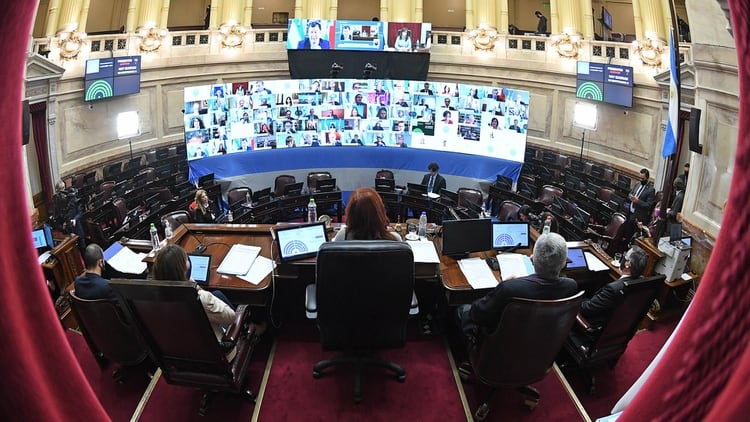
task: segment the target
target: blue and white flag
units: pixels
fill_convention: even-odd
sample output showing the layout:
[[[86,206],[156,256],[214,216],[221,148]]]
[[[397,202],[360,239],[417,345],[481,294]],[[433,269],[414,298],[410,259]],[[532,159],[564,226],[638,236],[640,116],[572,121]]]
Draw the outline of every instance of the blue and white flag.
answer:
[[[662,151],[662,156],[666,158],[676,152],[679,124],[679,64],[677,60],[677,50],[672,33],[670,32],[669,54],[670,58],[670,77],[669,100],[668,121]]]

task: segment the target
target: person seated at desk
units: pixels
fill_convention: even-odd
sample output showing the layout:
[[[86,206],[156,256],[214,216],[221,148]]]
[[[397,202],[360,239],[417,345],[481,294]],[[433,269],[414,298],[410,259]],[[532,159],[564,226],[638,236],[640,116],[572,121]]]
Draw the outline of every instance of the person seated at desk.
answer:
[[[215,223],[217,213],[215,209],[215,205],[210,201],[205,190],[200,189],[196,192],[194,201],[190,207],[193,212],[193,221],[197,223]]]
[[[484,335],[495,330],[505,307],[512,298],[524,298],[542,300],[552,300],[565,298],[573,295],[579,291],[577,283],[572,279],[559,276],[567,261],[567,247],[565,239],[557,233],[550,233],[539,237],[534,245],[532,259],[535,273],[524,277],[505,279],[484,297],[479,299],[468,305],[462,305],[457,310],[457,317],[470,353],[478,351]],[[465,371],[470,370],[465,364],[461,364]],[[536,333],[533,335],[543,335],[543,333]]]
[[[615,280],[600,288],[593,296],[582,303],[580,313],[584,317],[594,326],[601,326],[609,320],[610,314],[621,301],[624,297],[623,295],[624,283],[629,280],[638,279],[643,273],[647,264],[647,255],[645,251],[638,246],[634,246],[626,252],[619,263],[619,268],[622,275],[619,279]]]
[[[349,199],[345,213],[345,217],[346,225],[341,228],[333,240],[335,241],[348,240],[393,240],[402,241],[401,237],[398,233],[387,230],[389,223],[384,204],[380,196],[374,189],[367,187],[360,187],[353,192]]]
[[[424,175],[421,184],[427,186],[427,193],[437,193],[441,192],[441,189],[446,189],[446,179],[438,173],[439,168],[439,164],[436,162],[431,162],[428,166],[429,173]]]
[[[115,295],[109,284],[109,281],[101,276],[105,266],[105,262],[102,249],[99,245],[93,243],[86,246],[83,255],[84,263],[86,267],[85,273],[77,277],[74,282],[75,293],[79,298],[87,300],[108,299],[114,299]]]

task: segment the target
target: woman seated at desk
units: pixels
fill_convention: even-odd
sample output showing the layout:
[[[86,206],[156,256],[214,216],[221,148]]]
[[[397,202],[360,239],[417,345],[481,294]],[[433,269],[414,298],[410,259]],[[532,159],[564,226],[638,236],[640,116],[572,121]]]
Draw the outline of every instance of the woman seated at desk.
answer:
[[[345,213],[346,226],[342,226],[333,241],[346,240],[395,240],[402,241],[401,237],[398,233],[388,231],[389,222],[384,205],[380,196],[374,189],[366,187],[362,187],[355,190],[351,196],[347,205]]]
[[[214,203],[210,202],[206,190],[200,189],[196,193],[194,202],[189,206],[193,213],[193,220],[197,223],[214,223],[216,219],[217,214]]]

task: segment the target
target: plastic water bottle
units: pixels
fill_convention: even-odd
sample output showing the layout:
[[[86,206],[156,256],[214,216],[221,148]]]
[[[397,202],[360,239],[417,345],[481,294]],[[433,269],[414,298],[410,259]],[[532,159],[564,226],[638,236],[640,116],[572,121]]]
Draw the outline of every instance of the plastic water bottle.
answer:
[[[232,223],[233,221],[233,214],[231,210],[228,210],[227,217],[226,219],[228,223]]]
[[[167,239],[171,239],[173,236],[173,232],[171,223],[167,220],[163,221],[165,237]]]
[[[317,206],[315,202],[314,198],[310,198],[310,200],[308,206],[308,222],[312,223],[317,221]]]
[[[250,194],[249,192],[246,192],[245,203],[248,204],[249,204],[251,199]]]
[[[548,234],[549,234],[551,229],[552,217],[548,215],[545,220],[542,232],[543,235]]]
[[[149,232],[152,246],[152,250],[157,251],[160,247],[160,241],[159,237],[158,232],[153,222],[152,224],[151,222]]]
[[[426,237],[427,223],[427,217],[426,212],[423,211],[420,216],[419,220],[418,231],[418,237],[419,235],[421,239],[422,238]]]

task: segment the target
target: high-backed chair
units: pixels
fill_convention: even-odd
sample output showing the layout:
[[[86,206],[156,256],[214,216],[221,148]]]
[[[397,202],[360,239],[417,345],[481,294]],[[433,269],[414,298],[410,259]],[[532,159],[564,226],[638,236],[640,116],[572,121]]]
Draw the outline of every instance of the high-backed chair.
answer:
[[[583,300],[583,290],[574,296],[557,300],[539,300],[519,298],[514,298],[504,307],[497,329],[484,338],[480,347],[469,355],[475,376],[483,383],[491,386],[491,391],[475,413],[477,420],[483,420],[490,410],[489,403],[497,388],[515,388],[528,397],[525,401],[526,405],[533,409],[538,403],[540,396],[538,391],[530,385],[543,379],[551,369],[555,358],[567,338]],[[545,333],[542,335],[529,335],[529,333]]]
[[[385,169],[380,169],[376,174],[376,178],[379,179],[389,179],[394,180],[394,175],[393,171]]]
[[[249,187],[237,187],[230,189],[227,193],[227,198],[229,206],[232,211],[235,211],[238,206],[237,204],[242,204],[246,202],[246,199],[251,198],[253,193]]]
[[[627,239],[624,238],[625,226],[626,218],[624,214],[617,212],[612,215],[609,223],[605,226],[590,224],[587,229],[587,234],[591,236],[593,240],[599,243],[602,248],[611,256],[618,252],[622,252],[626,247]]]
[[[122,366],[136,366],[148,358],[148,350],[136,327],[127,312],[117,304],[116,300],[108,299],[88,300],[77,297],[74,290],[69,293],[71,309],[82,333],[100,368],[105,369],[109,361]],[[118,367],[111,376],[118,382],[123,382],[123,373]]]
[[[147,183],[156,180],[157,176],[157,172],[155,168],[151,167],[146,167],[138,171],[138,175],[143,175],[144,181]]]
[[[297,182],[295,176],[289,175],[280,175],[275,178],[274,187],[274,196],[277,197],[283,196],[284,192],[284,187],[289,184],[293,184]]]
[[[332,177],[331,173],[326,171],[321,171],[319,172],[310,172],[307,177],[307,186],[308,192],[312,192],[316,190],[317,186],[317,182],[320,180],[324,180],[331,179]]]
[[[117,182],[109,180],[111,181],[103,181],[100,185],[100,192],[102,192],[104,197],[104,199],[108,199],[112,194],[115,188]]]
[[[576,318],[576,322],[570,335],[565,342],[564,349],[575,364],[585,374],[590,393],[594,391],[595,380],[589,369],[605,366],[614,367],[626,349],[629,341],[635,334],[641,321],[645,318],[665,278],[662,274],[658,275],[625,281],[624,289],[619,292],[621,296],[620,302],[612,311],[608,319],[603,325],[597,326],[593,325],[581,315]]]
[[[354,390],[354,402],[361,401],[361,378],[363,365],[370,364],[381,366],[395,373],[400,381],[405,381],[406,371],[395,363],[382,360],[372,356],[375,350],[404,347],[406,340],[406,328],[413,296],[414,280],[414,267],[412,250],[405,242],[383,241],[346,241],[323,244],[318,251],[316,270],[316,293],[317,321],[320,332],[321,343],[323,351],[342,351],[344,356],[318,362],[313,366],[313,376],[318,379],[326,368],[343,363],[354,363],[356,371]]]
[[[541,203],[545,206],[550,206],[554,201],[554,197],[563,197],[563,190],[559,187],[551,185],[544,185],[540,190],[536,201]]]
[[[607,187],[601,187],[599,190],[598,195],[598,199],[606,204],[607,203],[612,199],[614,193],[614,189]]]
[[[471,207],[472,204],[481,208],[483,201],[483,196],[481,191],[476,189],[462,187],[457,190],[458,200],[458,206],[463,207]]]
[[[254,400],[252,393],[243,386],[255,339],[249,320],[249,313],[245,304],[238,307],[236,321],[227,329],[223,338],[218,341],[201,303],[194,282],[113,279],[110,284],[132,315],[154,359],[158,364],[167,383],[206,389],[206,394],[201,401],[199,414],[203,415],[207,412],[210,395],[215,392],[228,392],[240,394],[245,399]],[[230,362],[226,355],[234,350],[234,357]],[[187,326],[190,331],[189,336],[183,331]]]
[[[119,197],[112,200],[114,218],[112,222],[112,226],[116,228],[121,227],[124,223],[126,216],[129,211],[125,199]]]
[[[162,219],[162,224],[170,224],[173,231],[174,230],[181,225],[187,223],[191,223],[191,217],[189,212],[185,210],[177,210],[166,214],[160,218]]]
[[[518,221],[519,219],[518,213],[521,207],[521,205],[514,201],[510,200],[506,200],[501,203],[497,217],[501,221]]]

